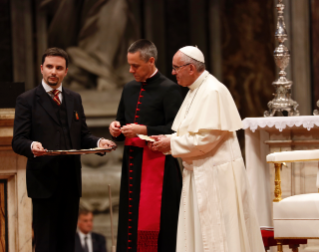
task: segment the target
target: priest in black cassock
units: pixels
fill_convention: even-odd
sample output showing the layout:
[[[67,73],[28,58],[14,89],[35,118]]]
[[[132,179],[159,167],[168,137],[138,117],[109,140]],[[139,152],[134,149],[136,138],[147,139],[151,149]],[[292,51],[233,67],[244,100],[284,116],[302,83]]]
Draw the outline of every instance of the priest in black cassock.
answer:
[[[154,44],[147,40],[138,40],[129,47],[127,57],[130,69],[135,79],[124,86],[116,118],[110,125],[110,133],[117,140],[125,140],[125,145],[123,159],[120,197],[119,220],[117,243],[117,251],[141,252],[145,251],[152,252],[174,252],[176,248],[176,235],[179,205],[182,181],[180,171],[177,160],[170,155],[164,155],[159,152],[155,152],[149,149],[146,142],[137,137],[137,134],[151,135],[168,134],[172,133],[171,126],[177,112],[182,102],[182,96],[178,85],[167,78],[158,71],[155,65],[157,50]]]

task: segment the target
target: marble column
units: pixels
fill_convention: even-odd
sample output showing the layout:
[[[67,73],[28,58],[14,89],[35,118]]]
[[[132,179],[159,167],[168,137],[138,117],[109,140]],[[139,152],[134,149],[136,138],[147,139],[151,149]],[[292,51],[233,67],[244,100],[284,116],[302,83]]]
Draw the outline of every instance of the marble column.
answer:
[[[13,135],[13,131],[14,109],[0,109],[0,179],[7,180],[7,210],[8,214],[7,218],[8,222],[8,242],[9,252],[28,252],[32,251],[32,216],[31,199],[27,197],[26,184],[26,158],[14,153],[11,147],[11,143]]]
[[[31,0],[11,0],[11,23],[12,39],[13,61],[13,82],[25,82],[26,86],[26,90],[33,88],[35,86],[34,82],[35,78],[34,73],[34,59],[33,40],[32,17],[32,9]]]
[[[297,101],[299,105],[298,109],[301,115],[312,115],[311,92],[311,70],[310,49],[309,8],[309,1],[301,0],[290,0],[291,8],[291,32],[292,36],[291,43],[291,65],[293,86],[292,87],[292,98]]]

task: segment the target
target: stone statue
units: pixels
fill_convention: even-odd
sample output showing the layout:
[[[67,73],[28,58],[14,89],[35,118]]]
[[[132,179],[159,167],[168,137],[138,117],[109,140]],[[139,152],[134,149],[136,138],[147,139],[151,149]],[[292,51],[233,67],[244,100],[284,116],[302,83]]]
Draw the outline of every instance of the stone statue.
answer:
[[[111,90],[122,86],[132,78],[128,71],[129,67],[126,61],[126,50],[131,43],[136,40],[137,28],[133,15],[130,9],[130,0],[43,0],[40,5],[41,8],[45,8],[48,14],[52,19],[49,26],[48,35],[48,43],[50,47],[55,46],[63,48],[67,51],[70,57],[69,71],[64,83],[72,89],[84,89]]]

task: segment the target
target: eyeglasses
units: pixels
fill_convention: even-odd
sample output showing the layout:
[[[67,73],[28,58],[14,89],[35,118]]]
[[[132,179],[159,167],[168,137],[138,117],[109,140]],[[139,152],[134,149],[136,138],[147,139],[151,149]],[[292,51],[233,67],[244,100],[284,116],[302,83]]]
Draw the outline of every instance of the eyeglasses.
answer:
[[[176,72],[181,68],[185,66],[189,65],[192,63],[187,63],[187,64],[180,66],[172,66],[172,69],[176,71]]]

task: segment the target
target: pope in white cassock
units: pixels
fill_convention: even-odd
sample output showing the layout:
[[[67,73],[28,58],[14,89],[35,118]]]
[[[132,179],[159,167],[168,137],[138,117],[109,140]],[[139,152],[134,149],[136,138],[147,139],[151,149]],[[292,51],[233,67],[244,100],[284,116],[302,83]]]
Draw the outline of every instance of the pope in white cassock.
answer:
[[[176,252],[264,252],[261,235],[241,153],[237,138],[236,131],[242,128],[242,122],[235,104],[228,89],[213,76],[205,70],[204,57],[201,51],[197,47],[188,46],[180,49],[173,57],[173,72],[179,85],[190,88],[171,128],[177,133],[166,136],[153,136],[157,141],[149,145],[154,151],[170,152],[175,157],[180,157],[183,161],[183,186],[179,214]]]

